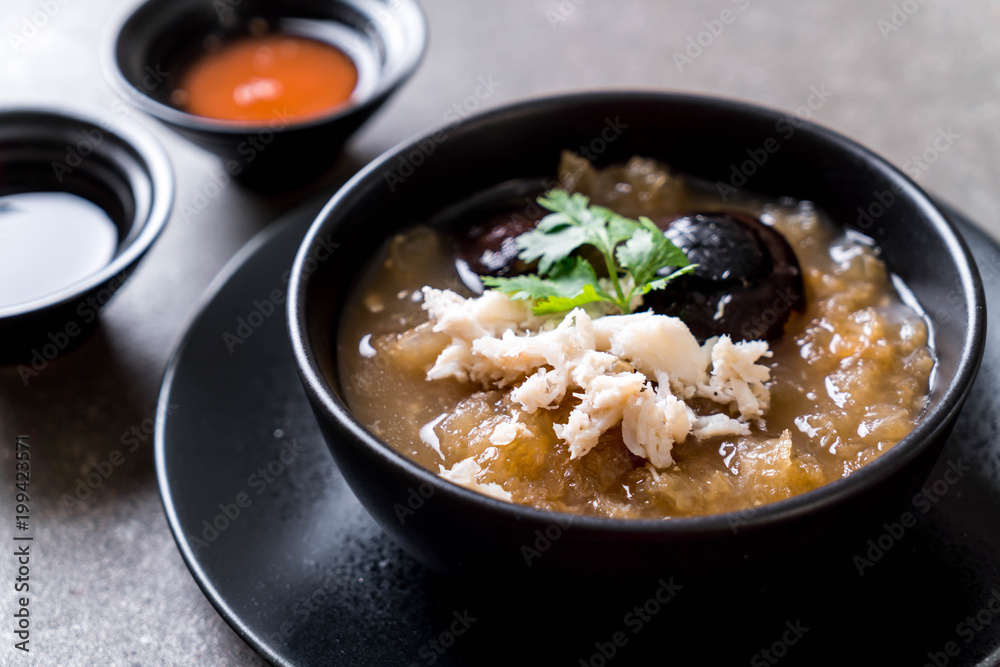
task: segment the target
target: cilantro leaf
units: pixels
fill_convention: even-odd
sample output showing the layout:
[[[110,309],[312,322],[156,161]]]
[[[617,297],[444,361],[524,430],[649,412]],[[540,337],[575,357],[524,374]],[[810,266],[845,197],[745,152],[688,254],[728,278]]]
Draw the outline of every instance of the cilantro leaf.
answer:
[[[552,281],[533,274],[528,274],[509,278],[503,277],[481,276],[482,283],[487,287],[505,293],[511,300],[537,300],[560,295],[557,287]]]
[[[568,225],[550,225],[543,229],[541,224],[535,229],[521,234],[516,241],[517,247],[521,250],[519,257],[526,262],[530,263],[539,260],[539,275],[545,275],[556,262],[566,257],[580,246],[586,244],[588,240],[588,235],[585,229]]]
[[[682,251],[673,244],[649,218],[641,218],[640,223],[641,227],[622,245],[617,248],[616,257],[621,267],[631,273],[636,285],[644,285],[657,279],[658,272],[665,267],[673,267],[682,268],[687,267],[690,263]]]
[[[664,289],[669,282],[674,279],[681,276],[692,272],[698,265],[689,265],[675,271],[667,276],[659,278],[644,285],[639,292],[643,295],[655,290]]]
[[[501,291],[515,300],[538,300],[550,297],[572,297],[581,292],[586,284],[599,288],[598,278],[591,264],[580,257],[563,257],[554,267],[547,278],[532,274],[516,276],[512,278],[484,276],[480,278],[485,286]]]
[[[636,232],[636,222],[618,214],[606,208],[597,206],[593,206],[591,209],[600,213],[607,221],[607,247],[612,248],[620,243],[628,240]]]
[[[483,283],[488,287],[500,290],[515,299],[536,301],[533,309],[536,314],[557,313],[594,302],[609,302],[625,313],[630,312],[634,297],[665,286],[669,281],[693,269],[683,251],[672,243],[650,218],[643,217],[637,221],[624,217],[605,207],[590,205],[589,198],[579,193],[571,194],[555,188],[538,199],[538,203],[550,211],[535,228],[518,236],[516,240],[520,259],[529,263],[538,261],[538,274],[509,278],[483,277]],[[605,278],[599,278],[597,270],[588,260],[572,254],[583,246],[591,246],[603,257]],[[678,269],[667,276],[659,276],[660,272],[668,268]]]
[[[533,308],[533,312],[538,315],[550,314],[567,311],[586,304],[608,300],[608,296],[602,291],[599,292],[592,284],[586,284],[580,293],[572,297],[549,297],[538,302]]]
[[[600,249],[607,246],[609,242],[606,231],[607,222],[613,214],[610,210],[589,206],[589,198],[579,193],[570,194],[559,189],[551,191],[537,200],[539,204],[552,212],[541,220],[536,228],[519,236],[515,242],[521,250],[520,258],[528,263],[539,260],[539,275],[546,275],[558,260],[567,256],[582,245],[592,245]]]

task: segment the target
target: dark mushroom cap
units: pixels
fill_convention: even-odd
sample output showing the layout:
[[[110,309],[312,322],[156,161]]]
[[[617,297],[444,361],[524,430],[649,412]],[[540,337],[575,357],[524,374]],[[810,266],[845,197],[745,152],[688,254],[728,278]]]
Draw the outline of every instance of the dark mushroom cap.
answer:
[[[519,253],[515,240],[519,235],[534,228],[546,211],[542,211],[538,218],[531,217],[522,209],[498,210],[472,224],[456,226],[455,247],[456,268],[464,284],[475,293],[480,293],[484,290],[478,276],[509,277],[531,272],[531,267],[517,257]]]
[[[700,340],[727,333],[734,340],[775,340],[783,334],[785,325],[792,313],[804,311],[804,290],[800,265],[790,245],[780,233],[749,214],[732,211],[695,213],[662,218],[656,223],[676,245],[684,250],[691,262],[698,265],[692,273],[671,281],[666,289],[649,293],[644,298],[644,305],[656,311],[681,318]]]

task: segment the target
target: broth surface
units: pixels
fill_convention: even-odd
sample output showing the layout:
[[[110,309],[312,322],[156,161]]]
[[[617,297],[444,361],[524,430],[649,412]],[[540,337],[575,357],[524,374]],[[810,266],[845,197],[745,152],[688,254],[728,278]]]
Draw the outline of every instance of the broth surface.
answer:
[[[435,473],[472,456],[480,466],[479,485],[497,485],[516,502],[544,509],[610,517],[661,518],[699,515],[746,509],[796,495],[847,475],[882,454],[912,430],[926,403],[934,360],[924,317],[900,297],[875,245],[864,236],[840,231],[808,202],[764,201],[746,197],[726,202],[687,179],[663,183],[652,161],[644,161],[641,169],[608,171],[575,180],[563,173],[562,183],[625,215],[663,215],[692,210],[741,210],[754,214],[786,236],[801,264],[806,293],[806,312],[792,314],[783,337],[771,343],[771,406],[763,422],[752,422],[750,435],[687,439],[673,446],[674,465],[660,470],[625,448],[619,426],[606,432],[595,449],[574,461],[552,426],[563,422],[577,399],[568,398],[556,409],[525,413],[508,395],[510,388],[485,390],[477,385],[450,380],[427,381],[424,376],[447,341],[424,325],[428,317],[421,307],[421,288],[426,285],[468,294],[455,270],[449,235],[420,225],[394,237],[356,288],[346,309],[338,343],[342,385],[353,413],[385,442]],[[514,417],[528,428],[509,444],[497,447],[489,440],[494,427]],[[758,315],[765,320],[788,310],[780,299]],[[643,196],[646,186],[656,188],[655,196]],[[698,411],[697,399],[688,402]]]

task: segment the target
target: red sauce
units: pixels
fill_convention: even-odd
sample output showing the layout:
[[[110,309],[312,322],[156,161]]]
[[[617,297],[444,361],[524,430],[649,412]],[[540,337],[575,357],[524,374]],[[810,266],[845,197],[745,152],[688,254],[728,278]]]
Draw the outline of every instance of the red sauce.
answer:
[[[241,38],[225,44],[216,52],[203,54],[181,77],[179,89],[174,92],[174,102],[188,113],[216,119],[238,121],[266,121],[279,117],[299,120],[322,114],[343,103],[350,97],[357,83],[357,69],[349,57],[331,45],[307,38],[273,34]]]

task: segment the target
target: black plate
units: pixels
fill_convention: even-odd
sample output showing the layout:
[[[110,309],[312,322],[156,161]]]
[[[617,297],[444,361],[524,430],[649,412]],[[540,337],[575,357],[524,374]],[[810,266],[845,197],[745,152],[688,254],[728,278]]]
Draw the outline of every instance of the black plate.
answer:
[[[585,580],[574,590],[489,590],[489,571],[480,582],[456,584],[429,573],[396,546],[366,514],[333,464],[296,376],[287,340],[283,304],[271,304],[272,295],[284,295],[286,274],[300,241],[321,205],[313,202],[253,239],[220,275],[168,366],[159,404],[155,446],[159,481],[169,523],[188,566],[212,603],[240,635],[265,658],[278,665],[583,664],[629,664],[654,658],[658,664],[790,664],[994,665],[1000,657],[1000,339],[992,330],[978,380],[939,464],[909,514],[889,519],[885,531],[858,545],[853,559],[804,568],[779,581],[748,583],[726,579],[696,580],[677,572],[614,590],[593,590]],[[980,265],[989,302],[1000,295],[1000,246],[959,215],[955,215]],[[621,572],[628,573],[628,553],[621,553]]]

